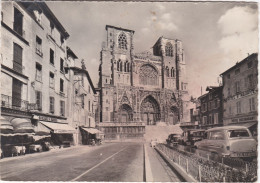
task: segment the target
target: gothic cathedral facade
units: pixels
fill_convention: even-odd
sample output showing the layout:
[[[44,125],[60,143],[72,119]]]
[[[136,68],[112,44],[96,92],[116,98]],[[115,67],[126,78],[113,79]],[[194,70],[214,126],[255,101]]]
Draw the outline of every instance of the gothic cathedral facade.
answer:
[[[182,42],[179,40],[160,37],[154,45],[152,52],[148,52],[134,53],[134,49],[133,40],[134,32],[135,31],[107,25],[106,30],[107,36],[100,54],[99,81],[100,96],[99,100],[100,104],[100,122],[98,123],[99,129],[105,133],[106,139],[142,137],[145,132],[145,126],[150,125],[174,125],[182,121],[185,112],[183,98],[188,95],[187,89],[186,66],[184,56],[184,51],[182,47]]]

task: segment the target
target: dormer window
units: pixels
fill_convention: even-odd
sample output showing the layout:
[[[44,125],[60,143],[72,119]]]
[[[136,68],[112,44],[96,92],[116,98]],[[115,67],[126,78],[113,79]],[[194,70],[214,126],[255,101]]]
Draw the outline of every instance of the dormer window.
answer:
[[[171,58],[173,55],[173,48],[172,44],[168,42],[165,47],[166,56],[170,56]]]
[[[121,49],[127,50],[127,39],[125,34],[123,33],[121,33],[118,38],[118,47]]]
[[[52,34],[54,29],[54,25],[51,21],[50,23],[51,32]]]
[[[32,11],[34,12],[35,18],[38,23],[41,24],[42,14],[42,12],[37,10]]]

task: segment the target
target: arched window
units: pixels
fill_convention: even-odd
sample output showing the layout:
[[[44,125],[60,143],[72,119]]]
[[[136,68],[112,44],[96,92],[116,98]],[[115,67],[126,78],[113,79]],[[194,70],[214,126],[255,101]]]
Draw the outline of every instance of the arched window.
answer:
[[[127,72],[130,72],[130,64],[131,63],[127,62]]]
[[[148,64],[146,65],[145,65],[140,68],[139,79],[139,83],[143,85],[158,85],[158,71],[152,66]]]
[[[173,55],[173,48],[172,44],[168,42],[165,47],[166,56],[170,56],[171,58]]]
[[[171,77],[175,77],[175,72],[173,66],[171,69]]]
[[[127,50],[127,39],[125,34],[123,33],[121,33],[118,37],[118,45],[120,49],[124,49]]]
[[[166,76],[169,77],[169,69],[167,65],[166,68]]]
[[[124,72],[130,72],[130,70],[129,65],[130,67],[128,60],[127,60],[124,65]]]
[[[120,60],[118,60],[117,63],[117,71],[119,71],[120,67]]]
[[[122,63],[121,59],[119,64],[120,68],[121,73],[122,71]]]
[[[127,65],[128,61],[127,60],[124,64],[124,72],[127,72]]]

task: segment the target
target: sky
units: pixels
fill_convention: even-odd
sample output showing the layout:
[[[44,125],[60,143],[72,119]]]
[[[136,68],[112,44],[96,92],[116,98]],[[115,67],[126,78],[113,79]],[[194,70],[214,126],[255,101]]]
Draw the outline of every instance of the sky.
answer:
[[[128,29],[135,31],[134,38],[134,53],[150,50],[160,36],[181,40],[184,46],[189,93],[194,97],[201,96],[201,87],[203,95],[207,86],[218,86],[221,79],[219,75],[229,68],[245,58],[250,54],[258,52],[258,8],[256,3],[250,2],[111,2],[81,2],[47,2],[48,5],[70,35],[67,44],[76,54],[79,58],[78,64],[82,58],[84,60],[95,87],[98,81],[98,69],[100,58],[101,47],[106,35],[105,26],[111,25]]]

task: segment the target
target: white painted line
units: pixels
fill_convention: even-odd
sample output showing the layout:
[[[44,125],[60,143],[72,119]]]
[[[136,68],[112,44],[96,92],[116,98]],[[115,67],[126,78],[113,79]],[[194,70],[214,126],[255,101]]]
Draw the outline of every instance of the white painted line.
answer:
[[[75,181],[80,178],[84,175],[91,171],[92,170],[96,168],[100,165],[102,164],[114,156],[122,151],[128,147],[126,147],[124,148],[110,156],[104,160],[93,167],[89,169],[75,178],[69,181]]]
[[[148,155],[146,145],[148,144],[144,144],[145,158],[145,170],[146,182],[153,182],[153,178],[150,162],[149,157]]]

